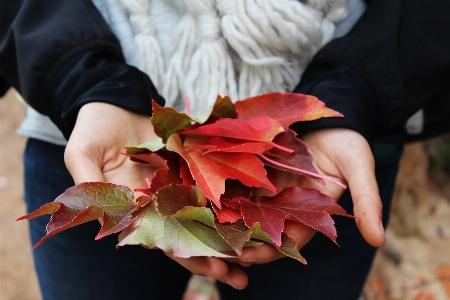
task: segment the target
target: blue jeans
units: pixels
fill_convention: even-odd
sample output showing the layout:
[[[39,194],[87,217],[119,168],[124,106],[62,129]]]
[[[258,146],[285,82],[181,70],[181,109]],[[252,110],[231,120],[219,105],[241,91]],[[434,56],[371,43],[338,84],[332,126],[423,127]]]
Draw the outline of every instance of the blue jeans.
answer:
[[[138,246],[127,246],[116,249],[117,239],[116,235],[109,236],[97,241],[93,239],[101,227],[98,222],[89,222],[62,232],[46,240],[43,244],[33,251],[35,266],[44,300],[93,300],[106,299],[110,300],[119,299],[123,300],[134,299],[181,299],[190,275],[188,271],[164,255],[162,251],[148,250]],[[44,204],[52,201],[67,189],[75,184],[65,166],[63,158],[64,147],[57,146],[37,140],[30,139],[27,143],[24,155],[25,179],[25,197],[28,212],[34,211]],[[50,217],[40,217],[29,221],[31,240],[33,246],[45,233],[45,227]]]
[[[96,222],[90,222],[62,232],[48,239],[33,252],[36,270],[44,300],[135,299],[181,299],[190,275],[184,268],[175,263],[158,250],[148,250],[138,246],[126,246],[116,250],[117,236],[109,236],[98,241],[93,241],[100,225]],[[342,299],[349,300],[358,298],[372,263],[376,250],[365,242],[358,231],[353,219],[336,216],[335,220],[338,233],[339,247],[321,234],[317,234],[301,251],[309,263],[306,266],[292,259],[281,259],[265,265],[254,265],[245,269],[249,276],[249,286],[240,292],[223,284],[218,284],[222,299]],[[36,140],[29,139],[24,155],[25,173],[25,197],[28,212],[34,211],[44,204],[53,200],[66,189],[74,185],[73,181],[64,164],[63,158],[64,148]],[[376,173],[384,206],[384,223],[387,224],[391,200],[401,151],[376,159]],[[29,221],[31,238],[33,246],[45,233],[45,227],[50,217],[40,217]],[[339,202],[347,212],[352,212],[351,196],[346,192]]]

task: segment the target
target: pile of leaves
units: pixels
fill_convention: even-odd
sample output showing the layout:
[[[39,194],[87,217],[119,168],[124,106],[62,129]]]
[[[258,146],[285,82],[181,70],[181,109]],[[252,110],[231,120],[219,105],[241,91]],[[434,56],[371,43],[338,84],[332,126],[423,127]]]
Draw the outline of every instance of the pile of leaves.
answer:
[[[281,171],[290,173],[294,176],[307,176],[324,185],[324,178],[315,169],[307,147],[288,126],[296,122],[313,120],[323,117],[341,117],[340,113],[325,107],[324,103],[313,96],[287,93],[270,93],[232,103],[229,97],[217,97],[214,107],[204,115],[195,118],[171,108],[159,106],[156,102],[152,102],[153,112],[150,129],[154,134],[151,140],[139,146],[127,147],[123,154],[138,163],[148,164],[152,172],[146,180],[148,186],[134,191],[125,186],[98,182],[84,182],[68,189],[53,202],[45,204],[36,211],[20,218],[20,220],[33,218],[47,214],[53,214],[46,228],[47,234],[36,244],[35,248],[52,235],[74,226],[97,219],[101,222],[101,228],[95,239],[119,232],[119,245],[140,245],[153,249],[161,249],[178,257],[204,256],[231,257],[242,253],[243,248],[258,245],[264,242],[272,244],[284,254],[305,263],[305,259],[301,256],[293,239],[283,232],[284,224],[287,219],[302,223],[321,232],[336,242],[336,230],[330,213],[349,216],[333,199],[316,190],[290,186],[280,191],[277,185],[277,175]],[[261,189],[270,191],[271,196],[256,197]],[[139,192],[140,196],[134,199],[135,192]]]

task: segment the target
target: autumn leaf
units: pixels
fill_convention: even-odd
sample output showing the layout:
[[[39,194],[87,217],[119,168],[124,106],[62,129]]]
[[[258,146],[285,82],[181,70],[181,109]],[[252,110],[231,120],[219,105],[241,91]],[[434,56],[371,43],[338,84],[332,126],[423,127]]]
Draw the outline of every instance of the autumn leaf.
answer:
[[[237,208],[239,204],[239,203],[232,200],[233,198],[242,197],[249,198],[252,192],[252,188],[247,186],[243,184],[239,181],[237,180],[227,179],[225,183],[225,185],[226,189],[224,195],[223,193],[222,201],[225,201],[230,202],[226,205],[228,206]]]
[[[292,130],[289,130],[280,134],[274,139],[274,143],[293,150],[293,152],[289,152],[274,148],[264,153],[265,163],[270,167],[289,172],[310,177],[315,179],[320,183],[324,185],[324,181],[312,164],[313,159],[309,152],[306,144],[296,137],[296,133]],[[271,159],[267,158],[268,155]]]
[[[155,152],[165,147],[165,144],[163,143],[161,138],[155,135],[155,137],[144,143],[137,146],[131,147],[124,147],[127,151],[127,153],[135,153],[140,151],[141,150],[147,150],[153,152]]]
[[[204,154],[202,150],[195,150],[198,143],[196,138],[186,138],[183,145],[179,134],[173,134],[169,139],[166,146],[168,150],[176,152],[182,156],[186,161],[193,177],[199,187],[204,191],[206,196],[219,208],[221,208],[220,197],[225,191],[225,179],[237,179],[247,186],[252,186],[263,187],[271,191],[275,192],[275,188],[266,176],[267,174],[264,168],[262,161],[252,154],[246,153],[210,153]]]
[[[283,186],[281,178],[274,175],[281,170],[312,177],[322,183],[322,179],[333,180],[317,174],[306,146],[289,128],[292,123],[324,117],[342,115],[325,107],[323,103],[313,96],[285,93],[270,93],[233,103],[229,97],[218,96],[213,107],[203,115],[195,117],[152,102],[153,115],[149,120],[150,140],[143,144],[125,148],[126,154],[132,161],[145,164],[157,169],[151,179],[146,178],[148,187],[134,190],[146,194],[134,200],[132,191],[127,187],[103,183],[83,183],[69,189],[53,202],[44,205],[36,211],[18,219],[28,219],[47,214],[53,214],[47,228],[47,233],[35,247],[54,234],[74,226],[97,219],[101,222],[101,228],[96,239],[121,231],[118,246],[129,244],[159,249],[178,257],[204,256],[229,257],[229,253],[242,253],[243,249],[264,242],[274,245],[281,253],[305,263],[305,259],[299,253],[296,242],[283,232],[286,219],[297,221],[320,231],[336,242],[336,231],[330,214],[349,216],[334,200],[314,190],[289,187],[274,197],[260,197],[255,204],[251,199],[256,193],[254,187],[267,189],[275,194],[277,190],[276,185]]]
[[[141,245],[148,248],[154,249],[156,248],[171,253],[176,257],[182,257],[186,258],[195,256],[231,257],[221,252],[234,251],[221,237],[216,230],[195,219],[199,219],[213,225],[213,214],[209,208],[199,207],[187,207],[174,216],[163,218],[156,208],[156,204],[152,203],[146,210],[142,210],[140,215],[132,225],[126,228],[120,233],[118,246],[131,245]]]
[[[283,232],[281,236],[281,245],[279,246],[274,243],[268,234],[261,230],[260,223],[254,223],[251,227],[255,229],[251,233],[251,238],[265,242],[273,245],[282,253],[287,256],[297,260],[304,264],[308,264],[307,263],[306,259],[299,253],[298,246],[295,240]]]
[[[238,255],[242,254],[244,247],[257,246],[257,244],[248,244],[252,241],[262,241],[273,245],[282,253],[287,256],[295,259],[305,264],[306,264],[306,260],[298,251],[296,242],[291,238],[287,234],[283,233],[281,238],[282,242],[280,246],[276,246],[268,235],[260,229],[260,223],[254,223],[249,229],[242,220],[235,223],[221,224],[216,221],[215,224],[217,231],[230,245]]]
[[[267,116],[278,121],[282,125],[285,130],[287,130],[291,124],[300,121],[306,121],[315,120],[324,117],[342,117],[343,115],[331,109],[327,108],[323,102],[319,100],[314,96],[294,93],[288,93],[272,92],[238,101],[235,103],[238,114],[238,119],[245,121],[255,117],[263,116]]]
[[[256,222],[260,223],[262,230],[269,235],[271,239],[277,246],[281,246],[281,234],[284,229],[284,223],[289,214],[285,212],[279,210],[267,209],[263,206],[256,204],[249,200],[245,198],[241,198],[239,199],[241,206],[241,212],[245,223],[249,228]]]
[[[244,141],[236,139],[217,137],[213,137],[204,143],[209,146],[205,153],[214,152],[238,152],[245,153],[262,154],[268,150],[272,149],[274,146],[270,143],[264,142]]]
[[[206,207],[207,203],[205,195],[203,191],[199,187],[180,184],[170,184],[172,185],[165,186],[159,189],[156,193],[157,208],[163,218],[173,215],[177,213],[187,206],[200,207]]]
[[[201,116],[197,117],[192,117],[182,112],[179,112],[172,108],[168,107],[163,107],[159,105],[154,101],[152,101],[152,107],[153,111],[151,119],[151,123],[157,136],[161,138],[163,143],[166,143],[170,135],[190,125],[195,122],[201,124],[205,122],[211,117],[215,117],[219,119],[224,118],[230,118],[235,119],[237,116],[236,107],[228,96],[224,97],[218,96],[212,109]]]
[[[152,112],[151,123],[154,129],[155,134],[161,138],[163,143],[167,143],[167,139],[174,133],[184,128],[189,125],[194,121],[191,117],[184,113],[176,111],[176,110],[170,107],[163,107],[159,105],[153,100],[152,103]]]
[[[262,231],[266,232],[277,246],[281,246],[281,234],[284,228],[284,221],[288,218],[296,220],[324,234],[336,243],[337,232],[334,226],[334,222],[329,213],[352,217],[330,197],[316,190],[297,187],[288,187],[278,194],[272,197],[260,197],[256,203],[254,203],[244,198],[240,198],[241,210],[245,224],[250,228],[254,222],[260,223]]]
[[[103,237],[120,231],[129,225],[133,222],[132,213],[140,206],[133,202],[133,191],[126,187],[108,183],[86,182],[77,185],[68,189],[53,202],[45,204],[36,211],[20,218],[17,220],[29,219],[51,213],[52,217],[46,228],[47,234],[33,247],[35,248],[48,238],[53,235],[64,230],[83,223],[97,219],[101,220],[101,228],[95,239],[98,239]]]
[[[127,156],[128,158],[129,156],[132,161],[144,164],[147,164],[152,167],[158,168],[167,168],[167,164],[166,160],[161,157],[156,153],[148,150],[144,148],[132,147],[127,147],[125,153],[121,152],[121,154]]]
[[[222,97],[219,95],[216,99],[214,106],[208,111],[202,115],[197,117],[192,117],[195,121],[201,124],[205,122],[211,117],[215,117],[219,119],[226,118],[236,119],[237,115],[236,108],[234,104],[228,96]]]
[[[225,205],[223,198],[221,201],[222,206],[223,207],[219,208],[213,203],[212,204],[212,208],[220,223],[225,223],[229,222],[230,223],[234,223],[243,218],[242,217],[240,210],[229,206]]]
[[[188,185],[196,185],[196,183],[189,169],[189,167],[187,163],[184,159],[180,157],[181,164],[180,167],[179,172],[181,180],[182,178],[182,183]]]
[[[135,190],[135,191],[144,193],[148,195],[154,195],[160,188],[173,184],[179,184],[181,183],[181,179],[173,172],[170,169],[166,168],[161,168],[156,171],[153,177],[149,182],[150,182],[150,186],[147,188],[140,188]]]
[[[255,231],[255,227],[250,228],[246,227],[242,220],[234,223],[222,224],[216,221],[214,223],[218,233],[222,236],[238,255],[241,255],[243,250],[244,246],[249,246],[249,242],[251,239],[251,234]],[[258,245],[257,243],[252,245]]]
[[[269,118],[263,118],[269,126],[262,126],[260,119],[258,123],[259,128],[254,127],[248,123],[237,119],[230,119],[226,118],[218,120],[214,123],[201,126],[195,129],[185,130],[178,133],[181,135],[188,135],[205,136],[224,137],[238,139],[249,141],[270,142],[274,139],[276,135],[284,131],[283,127],[281,125]]]

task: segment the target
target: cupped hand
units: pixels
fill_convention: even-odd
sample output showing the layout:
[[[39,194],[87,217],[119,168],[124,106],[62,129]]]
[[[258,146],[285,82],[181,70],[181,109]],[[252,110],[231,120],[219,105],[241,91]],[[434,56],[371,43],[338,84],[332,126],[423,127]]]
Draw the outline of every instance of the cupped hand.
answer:
[[[146,187],[145,178],[151,178],[156,170],[145,165],[132,162],[125,156],[120,154],[126,146],[135,146],[150,140],[153,135],[150,129],[150,117],[139,115],[109,104],[95,102],[84,105],[79,111],[76,124],[68,142],[65,153],[65,163],[76,184],[83,182],[106,182],[124,185],[132,189]],[[165,254],[193,273],[199,275],[206,275],[215,278],[236,288],[241,289],[247,285],[248,280],[247,275],[234,264],[225,262],[217,258],[209,257],[176,258],[167,253]]]
[[[348,185],[352,198],[356,223],[362,235],[370,245],[378,247],[384,243],[384,230],[381,223],[382,213],[382,204],[375,176],[375,166],[373,154],[368,143],[364,137],[353,130],[340,128],[330,128],[317,130],[304,134],[300,137],[308,146],[313,159],[313,163],[319,174],[329,177]],[[278,179],[277,183],[282,183],[282,187],[297,186],[316,189],[334,199],[338,200],[344,191],[339,185],[326,181],[326,187],[309,178],[289,175],[289,173],[279,173],[282,177]],[[266,263],[284,257],[275,247],[267,244],[259,246],[246,248],[240,258],[241,262],[248,263]],[[296,241],[299,250],[311,239],[316,231],[298,222],[286,221],[284,231]]]
[[[382,205],[377,182],[375,175],[375,161],[370,147],[366,139],[360,134],[353,130],[341,128],[333,128],[317,130],[306,134],[301,137],[307,144],[314,160],[314,165],[321,174],[340,180],[347,185],[350,191],[353,203],[353,212],[356,217],[356,223],[360,232],[366,241],[371,245],[377,247],[381,246],[384,242],[384,229],[382,223]],[[312,182],[318,190],[336,199],[340,197],[344,191],[337,185],[329,183],[324,187]]]

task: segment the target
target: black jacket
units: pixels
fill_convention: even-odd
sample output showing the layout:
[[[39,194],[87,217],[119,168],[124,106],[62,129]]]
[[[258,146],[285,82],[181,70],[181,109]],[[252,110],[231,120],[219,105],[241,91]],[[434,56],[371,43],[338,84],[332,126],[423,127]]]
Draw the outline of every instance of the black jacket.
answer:
[[[372,0],[362,17],[348,35],[332,41],[319,51],[304,74],[295,91],[315,95],[329,106],[343,113],[345,118],[323,119],[294,126],[297,131],[328,127],[344,127],[360,131],[369,141],[375,138],[388,137],[402,141],[430,137],[448,131],[450,127],[450,107],[447,103],[450,96],[450,0],[408,0]],[[150,99],[154,99],[163,104],[163,100],[147,76],[135,68],[125,64],[119,42],[92,3],[87,0],[33,0],[0,0],[0,93],[13,85],[32,107],[51,118],[67,138],[72,131],[79,108],[86,103],[96,101],[111,103],[136,112],[151,114]],[[417,136],[408,136],[404,129],[405,120],[421,108],[425,111],[425,132]]]
[[[75,124],[77,114],[82,105],[91,102],[104,102],[114,104],[132,111],[151,115],[151,98],[163,105],[165,100],[159,95],[147,75],[132,66],[126,65],[119,42],[105,21],[90,0],[0,0],[0,93],[12,85],[34,109],[47,116],[59,127],[67,139]]]

